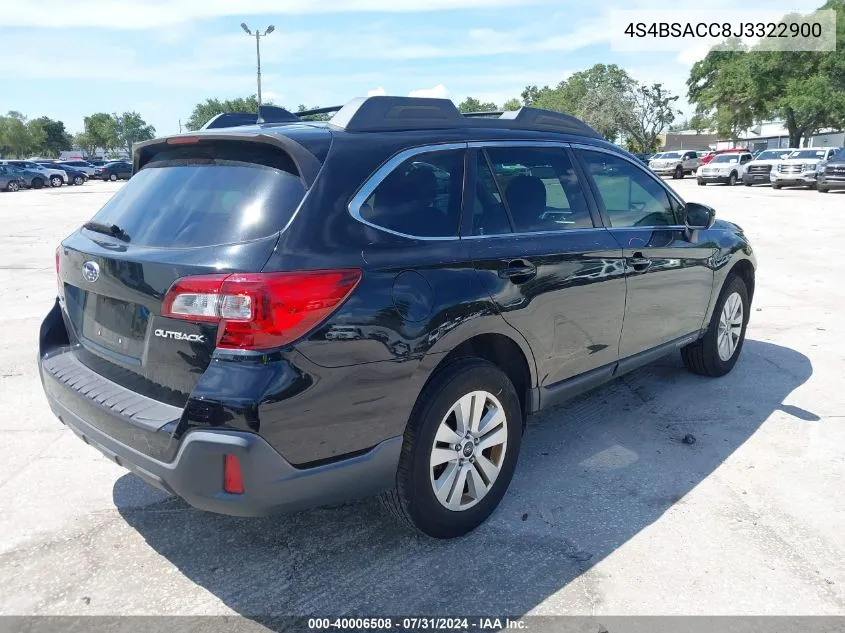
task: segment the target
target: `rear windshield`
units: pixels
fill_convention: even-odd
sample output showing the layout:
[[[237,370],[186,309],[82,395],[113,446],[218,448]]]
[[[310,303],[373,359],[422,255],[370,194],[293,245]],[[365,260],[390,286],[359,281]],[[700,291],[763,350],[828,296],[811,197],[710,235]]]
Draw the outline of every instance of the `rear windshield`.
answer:
[[[192,247],[243,242],[271,235],[284,228],[305,194],[305,188],[290,157],[276,148],[256,143],[225,142],[167,149],[158,153],[94,216],[93,221],[121,227],[132,244],[159,247]]]

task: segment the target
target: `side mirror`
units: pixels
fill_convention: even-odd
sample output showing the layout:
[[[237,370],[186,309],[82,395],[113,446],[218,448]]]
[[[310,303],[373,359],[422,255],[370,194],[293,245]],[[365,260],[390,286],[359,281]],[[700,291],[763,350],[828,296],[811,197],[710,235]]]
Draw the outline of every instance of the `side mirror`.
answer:
[[[685,224],[688,229],[695,230],[700,230],[709,229],[714,225],[716,218],[716,213],[713,208],[699,203],[690,202],[685,205]]]

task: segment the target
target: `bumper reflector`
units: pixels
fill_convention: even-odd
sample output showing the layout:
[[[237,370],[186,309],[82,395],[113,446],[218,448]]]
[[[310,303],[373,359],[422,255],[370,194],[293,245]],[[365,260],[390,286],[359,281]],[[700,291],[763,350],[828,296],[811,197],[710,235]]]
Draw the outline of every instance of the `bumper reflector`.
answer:
[[[243,481],[240,464],[238,458],[232,454],[226,454],[224,458],[224,491],[231,494],[243,494],[244,490]]]

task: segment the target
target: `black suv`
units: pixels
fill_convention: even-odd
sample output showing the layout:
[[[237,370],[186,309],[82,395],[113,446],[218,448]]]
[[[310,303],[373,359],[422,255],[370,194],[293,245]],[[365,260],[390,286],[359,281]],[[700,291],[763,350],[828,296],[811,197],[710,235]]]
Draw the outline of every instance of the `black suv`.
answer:
[[[228,127],[224,116],[195,133],[143,142],[135,147],[132,179],[89,222],[64,240],[55,254],[60,295],[40,331],[40,375],[51,408],[82,439],[150,483],[204,510],[236,515],[261,515],[381,493],[386,506],[407,523],[434,537],[457,537],[482,523],[500,502],[514,473],[526,417],[678,349],[690,370],[713,377],[729,373],[741,351],[754,290],[755,258],[740,227],[714,218],[713,209],[684,201],[640,162],[573,117],[530,108],[484,117],[463,116],[449,100],[372,97],[349,102],[327,122],[305,122],[283,110],[249,126]]]
[[[826,193],[831,190],[845,189],[845,148],[840,148],[835,155],[823,163],[819,165],[817,180],[817,190],[822,193]]]

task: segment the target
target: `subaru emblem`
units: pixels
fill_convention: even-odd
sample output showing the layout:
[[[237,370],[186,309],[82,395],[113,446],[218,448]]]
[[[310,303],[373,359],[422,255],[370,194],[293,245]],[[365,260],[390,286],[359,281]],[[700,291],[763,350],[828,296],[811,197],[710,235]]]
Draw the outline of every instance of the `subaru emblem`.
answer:
[[[99,265],[93,261],[88,261],[83,264],[82,271],[82,275],[85,280],[92,283],[97,281],[99,277],[100,273]]]

